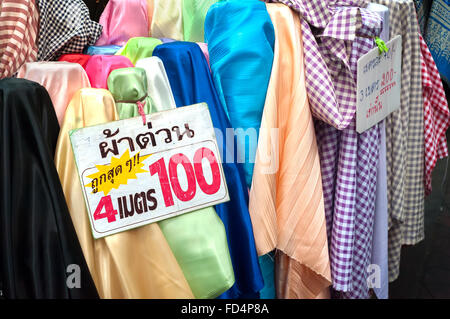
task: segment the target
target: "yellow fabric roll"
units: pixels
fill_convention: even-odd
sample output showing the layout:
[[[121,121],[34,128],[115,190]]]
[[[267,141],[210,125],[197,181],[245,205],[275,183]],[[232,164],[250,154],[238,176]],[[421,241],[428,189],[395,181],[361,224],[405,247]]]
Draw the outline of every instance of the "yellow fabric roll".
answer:
[[[150,30],[150,36],[156,38],[169,38],[182,41],[184,39],[183,34],[182,7],[182,0],[153,0],[153,13]]]
[[[258,254],[263,255],[277,248],[276,285],[278,298],[311,298],[326,297],[327,288],[331,283],[331,278],[319,157],[312,116],[309,107],[304,76],[303,49],[299,16],[283,4],[266,4],[275,30],[275,48],[273,65],[264,108],[251,189],[249,207],[257,246]]]
[[[91,231],[91,227],[86,209],[69,137],[69,130],[119,120],[114,101],[110,91],[90,88],[77,91],[68,106],[58,139],[55,161],[70,213],[88,266],[101,298],[193,298],[193,295],[183,274],[174,256],[158,225],[153,224],[94,240]]]

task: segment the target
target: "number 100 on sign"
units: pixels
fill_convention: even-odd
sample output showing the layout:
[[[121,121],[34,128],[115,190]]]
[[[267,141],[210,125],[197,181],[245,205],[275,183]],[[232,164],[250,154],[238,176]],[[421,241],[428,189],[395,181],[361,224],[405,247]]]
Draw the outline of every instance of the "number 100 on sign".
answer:
[[[148,155],[139,155],[139,164],[143,163],[142,168],[136,175],[137,178],[128,180],[126,185],[121,185],[118,190],[111,190],[106,196],[104,192],[90,193],[88,197],[90,218],[93,226],[94,234],[96,238],[133,228],[220,203],[228,200],[227,186],[224,178],[216,143],[212,141],[205,141],[196,144],[172,149]],[[96,169],[87,169],[83,174],[83,182],[89,186],[93,179],[89,178]],[[91,188],[87,187],[85,191],[89,192]]]

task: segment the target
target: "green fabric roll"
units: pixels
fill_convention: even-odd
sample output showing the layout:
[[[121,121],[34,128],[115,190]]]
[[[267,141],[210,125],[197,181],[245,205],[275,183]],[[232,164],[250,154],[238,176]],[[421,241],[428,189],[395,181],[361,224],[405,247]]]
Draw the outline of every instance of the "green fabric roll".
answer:
[[[135,37],[130,39],[129,39],[125,46],[121,50],[116,53],[116,55],[122,55],[128,57],[133,64],[136,65],[136,62],[142,58],[151,57],[154,49],[158,45],[163,43],[160,39],[148,37]]]
[[[184,40],[192,42],[204,42],[204,24],[206,15],[211,5],[219,1],[217,0],[183,0],[183,22]]]
[[[144,104],[144,110],[146,114],[154,112],[154,107],[150,96],[147,95],[147,79],[145,70],[141,68],[129,67],[131,68],[124,68],[113,70],[108,77],[107,83],[108,85],[108,89],[112,94],[116,103],[116,108],[119,115],[120,119],[124,119],[139,116],[139,113],[137,104],[138,100]]]
[[[195,297],[203,299],[208,298],[214,298],[226,291],[234,284],[235,279],[224,226],[213,206],[202,209],[158,222],[161,229]],[[111,72],[108,78],[108,88],[114,97],[120,120],[132,117],[139,116],[138,108],[136,102],[140,100],[145,101],[144,113],[149,114],[156,111],[151,99],[147,94],[147,80],[145,70],[140,67],[117,69]]]

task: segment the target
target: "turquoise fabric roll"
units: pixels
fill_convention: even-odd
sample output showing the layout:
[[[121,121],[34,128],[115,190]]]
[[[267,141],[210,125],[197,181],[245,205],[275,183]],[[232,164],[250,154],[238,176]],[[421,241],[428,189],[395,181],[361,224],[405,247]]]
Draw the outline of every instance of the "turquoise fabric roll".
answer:
[[[241,128],[251,137],[247,138],[242,132],[237,135],[238,151],[245,152],[245,159],[244,168],[247,187],[251,186],[252,175],[257,144],[257,136],[259,129],[272,66],[275,35],[272,23],[264,2],[256,0],[228,0],[230,1],[218,2],[210,7],[205,20],[205,42],[207,42],[210,56],[210,64],[215,86],[222,104],[234,129]],[[243,155],[240,160],[244,160]]]

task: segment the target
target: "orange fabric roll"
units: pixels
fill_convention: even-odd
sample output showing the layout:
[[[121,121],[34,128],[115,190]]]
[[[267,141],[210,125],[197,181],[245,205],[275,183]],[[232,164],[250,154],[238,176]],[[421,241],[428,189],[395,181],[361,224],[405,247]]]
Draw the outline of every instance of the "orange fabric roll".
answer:
[[[282,4],[267,4],[267,8],[273,23],[276,37],[273,67],[267,92],[263,115],[250,196],[249,208],[253,225],[258,254],[263,255],[277,248],[276,285],[278,298],[317,298],[328,297],[328,287],[331,283],[331,278],[319,157],[313,121],[308,102],[304,76],[303,49],[299,16]]]

